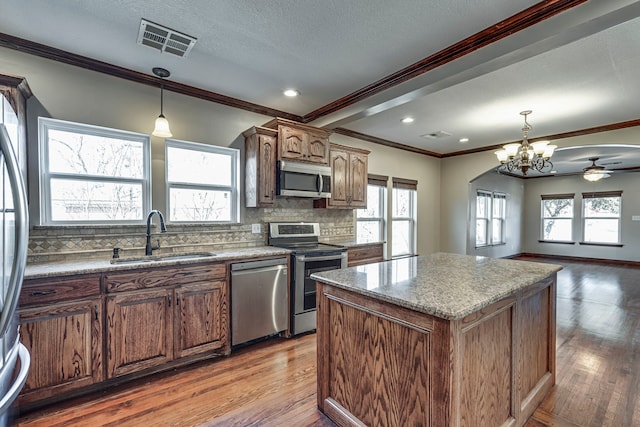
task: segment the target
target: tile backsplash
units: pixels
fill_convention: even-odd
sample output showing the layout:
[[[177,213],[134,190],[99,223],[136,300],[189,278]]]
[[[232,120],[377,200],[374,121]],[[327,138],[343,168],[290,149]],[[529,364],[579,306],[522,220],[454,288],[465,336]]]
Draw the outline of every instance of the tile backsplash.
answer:
[[[263,246],[267,244],[267,226],[269,222],[297,221],[320,222],[321,241],[346,241],[355,239],[355,224],[353,210],[314,209],[312,199],[278,199],[273,208],[243,209],[242,216],[242,223],[217,225],[205,224],[167,224],[167,233],[159,233],[157,216],[153,218],[152,241],[160,240],[161,249],[153,252],[217,251],[217,250]],[[30,230],[27,264],[50,262],[79,261],[111,258],[114,247],[119,247],[121,256],[143,256],[146,239],[146,225],[118,225],[112,226],[61,226],[49,227],[37,226]],[[252,224],[261,224],[261,232],[257,234],[252,233]]]

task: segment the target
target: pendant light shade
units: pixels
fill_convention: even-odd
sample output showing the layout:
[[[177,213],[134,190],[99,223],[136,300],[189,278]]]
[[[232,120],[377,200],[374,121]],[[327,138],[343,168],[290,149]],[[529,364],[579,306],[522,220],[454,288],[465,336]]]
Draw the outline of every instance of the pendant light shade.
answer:
[[[152,133],[153,136],[168,138],[166,137],[173,137],[169,127],[169,122],[165,117],[163,113],[163,86],[162,79],[170,76],[170,72],[162,68],[156,67],[152,69],[153,73],[161,79],[161,110],[160,114],[156,120],[154,129]]]

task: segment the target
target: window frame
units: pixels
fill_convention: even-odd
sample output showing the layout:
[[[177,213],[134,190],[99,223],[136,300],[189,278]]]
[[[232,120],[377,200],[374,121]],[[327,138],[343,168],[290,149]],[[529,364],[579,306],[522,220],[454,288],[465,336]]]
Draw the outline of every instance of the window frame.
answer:
[[[541,195],[540,212],[540,242],[563,243],[574,243],[574,231],[576,203],[575,202],[575,193],[567,193],[565,194],[546,194]],[[570,240],[564,240],[545,238],[544,234],[545,224],[545,220],[552,220],[570,220]],[[546,217],[545,215],[544,203],[548,200],[572,200],[571,213],[571,217]]]
[[[476,189],[475,229],[475,248],[493,247],[496,246],[506,245],[507,202],[507,193],[492,191],[481,189]],[[485,244],[478,244],[477,236],[478,220],[485,220]],[[481,195],[488,200],[488,205],[485,210],[487,215],[484,217],[478,217],[478,200]],[[494,218],[494,199],[500,199],[504,200],[504,208],[500,217]],[[494,220],[500,220],[500,240],[496,242],[493,239]]]
[[[167,220],[168,223],[180,224],[237,224],[240,220],[240,153],[238,149],[207,144],[196,142],[167,138],[165,141],[165,189]],[[197,183],[193,183],[174,181],[169,181],[169,148],[174,148],[225,155],[228,155],[231,159],[231,184],[227,186],[211,184],[211,185]],[[172,188],[183,189],[192,189],[223,191],[229,191],[231,198],[230,204],[231,208],[230,220],[226,221],[201,220],[193,221],[178,220],[172,219],[170,193]]]
[[[617,246],[622,246],[622,210],[623,208],[622,191],[606,191],[602,192],[594,192],[582,193],[581,225],[582,229],[582,238],[581,245]],[[616,242],[610,242],[588,241],[586,239],[586,223],[588,219],[616,219],[618,223],[618,234]],[[604,217],[600,216],[598,217],[586,216],[586,207],[587,206],[586,199],[597,199],[600,198],[619,198],[619,214],[615,217]]]
[[[387,202],[387,187],[388,177],[385,176],[369,174],[368,179],[367,192],[371,188],[377,188],[379,193],[378,203],[379,203],[378,207],[381,217],[359,217],[358,212],[364,209],[356,209],[356,241],[359,234],[358,230],[360,222],[378,222],[378,240],[375,242],[383,242],[385,234],[387,211],[386,212]],[[371,243],[369,242],[363,242],[357,241],[357,243]],[[371,198],[367,198],[368,204]]]
[[[392,189],[391,201],[392,205],[391,216],[391,238],[392,242],[391,247],[391,258],[398,258],[410,256],[414,256],[416,254],[417,222],[417,181],[393,177],[392,180],[393,184]],[[408,222],[409,226],[410,241],[409,244],[409,253],[393,254],[393,241],[395,237],[393,234],[393,225],[400,222]],[[395,199],[396,190],[407,190],[411,191],[411,194],[409,210],[412,216],[404,217],[396,217],[394,214],[393,204]]]
[[[115,223],[120,225],[143,224],[145,220],[145,216],[151,207],[151,140],[149,135],[117,129],[44,117],[38,117],[38,165],[40,173],[39,182],[39,224],[43,226],[70,225],[78,226],[89,225],[111,225]],[[142,178],[120,178],[109,176],[72,174],[68,173],[51,172],[49,166],[49,130],[55,130],[87,135],[132,141],[142,143],[143,163]],[[70,180],[88,182],[129,183],[140,183],[142,188],[142,197],[141,216],[134,220],[119,220],[115,219],[101,220],[52,220],[51,180],[55,178],[62,178]]]

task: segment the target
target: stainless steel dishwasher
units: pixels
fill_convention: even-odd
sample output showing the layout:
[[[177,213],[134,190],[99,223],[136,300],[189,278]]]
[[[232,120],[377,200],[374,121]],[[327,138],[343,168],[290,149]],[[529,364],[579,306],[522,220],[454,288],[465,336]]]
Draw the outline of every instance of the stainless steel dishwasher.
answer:
[[[231,313],[232,345],[238,345],[252,340],[281,332],[288,328],[288,279],[287,258],[235,263],[231,265]]]

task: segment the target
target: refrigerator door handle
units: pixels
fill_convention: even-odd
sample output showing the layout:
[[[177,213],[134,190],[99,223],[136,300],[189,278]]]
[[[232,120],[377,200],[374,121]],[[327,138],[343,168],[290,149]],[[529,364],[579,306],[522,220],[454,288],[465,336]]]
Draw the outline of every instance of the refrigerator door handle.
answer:
[[[17,306],[25,270],[28,239],[28,214],[25,187],[18,164],[17,158],[11,144],[9,136],[4,125],[0,124],[0,147],[7,166],[7,173],[11,186],[14,204],[14,208],[16,217],[15,232],[16,236],[12,269],[7,288],[7,293],[0,317],[0,337],[5,335],[13,320],[13,316]]]
[[[17,397],[25,383],[29,372],[30,364],[30,356],[28,350],[22,343],[16,342],[18,355],[20,362],[20,370],[11,386],[7,391],[0,401],[0,413],[4,413],[11,405]]]

